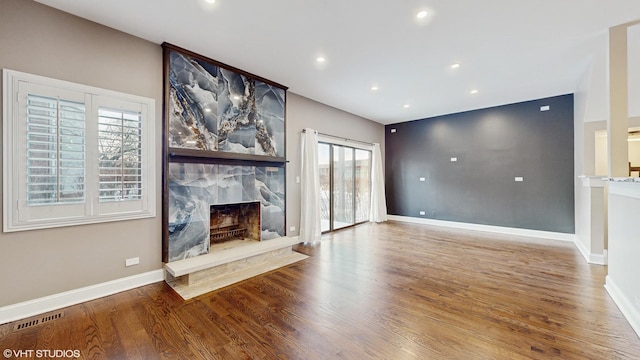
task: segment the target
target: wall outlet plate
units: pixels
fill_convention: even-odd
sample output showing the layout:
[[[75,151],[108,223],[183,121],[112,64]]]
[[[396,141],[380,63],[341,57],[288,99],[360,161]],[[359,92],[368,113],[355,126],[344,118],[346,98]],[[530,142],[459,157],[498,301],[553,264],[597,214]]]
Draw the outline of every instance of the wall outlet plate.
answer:
[[[523,177],[515,177],[515,181],[518,182],[523,182]]]
[[[544,105],[546,106],[541,106],[540,109],[540,111],[548,111],[550,110],[550,106],[548,105]]]
[[[422,216],[425,216],[426,214],[426,212],[425,211],[421,211],[418,213]]]
[[[451,162],[457,162],[458,160],[458,158],[456,157],[451,157]]]
[[[392,133],[396,133],[397,129],[394,128],[389,131]]]
[[[127,267],[139,264],[140,260],[139,257],[133,257],[135,258],[130,258],[125,260],[125,266]]]
[[[291,226],[290,229],[291,233],[292,232],[296,231],[296,227],[295,226]]]

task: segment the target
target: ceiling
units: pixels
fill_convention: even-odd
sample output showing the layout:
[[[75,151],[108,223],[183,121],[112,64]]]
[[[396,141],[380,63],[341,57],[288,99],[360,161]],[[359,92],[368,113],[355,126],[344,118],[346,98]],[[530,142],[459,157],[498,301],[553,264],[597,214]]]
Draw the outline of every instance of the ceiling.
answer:
[[[601,48],[609,27],[640,19],[640,0],[542,0],[530,1],[496,0],[479,1],[471,0],[217,0],[212,4],[202,0],[36,0],[42,3],[156,43],[168,42],[284,85],[292,92],[380,123],[387,124],[476,109],[574,92],[589,65],[591,56],[597,47]],[[426,9],[429,15],[419,20],[415,14]],[[315,61],[320,55],[327,60],[323,63]],[[460,64],[456,70],[450,67],[455,63]]]

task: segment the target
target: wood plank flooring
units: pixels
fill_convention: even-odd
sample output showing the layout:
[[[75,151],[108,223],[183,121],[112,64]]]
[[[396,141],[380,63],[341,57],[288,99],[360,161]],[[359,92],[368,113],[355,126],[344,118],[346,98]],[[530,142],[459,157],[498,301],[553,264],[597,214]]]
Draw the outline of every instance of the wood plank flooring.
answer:
[[[587,264],[571,243],[498,236],[410,224],[389,223],[381,225],[368,224],[326,235],[320,245],[294,248],[312,257],[297,263],[190,300],[184,301],[164,283],[157,283],[63,309],[65,317],[16,332],[12,323],[0,326],[0,350],[78,349],[83,359],[547,359],[640,359],[640,340],[603,288],[606,267]]]

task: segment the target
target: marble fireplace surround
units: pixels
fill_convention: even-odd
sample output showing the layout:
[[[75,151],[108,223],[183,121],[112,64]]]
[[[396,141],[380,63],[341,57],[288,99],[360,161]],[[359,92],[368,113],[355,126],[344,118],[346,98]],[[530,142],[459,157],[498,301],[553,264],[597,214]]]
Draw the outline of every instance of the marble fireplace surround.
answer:
[[[164,99],[163,236],[163,258],[166,282],[186,299],[280,267],[307,257],[292,250],[292,245],[299,242],[297,238],[285,237],[285,214],[286,132],[285,119],[286,87],[271,81],[164,42],[163,46],[164,68]],[[257,217],[250,226],[253,240],[235,239],[216,243],[228,234],[237,238],[244,231],[231,226],[223,230],[214,228],[217,220],[211,218],[212,209],[231,204],[255,204]]]
[[[260,240],[269,240],[285,236],[285,167],[231,165],[171,162],[169,166],[168,222],[169,242],[168,257],[170,262],[181,260],[210,253],[210,218],[211,206],[237,203],[258,202],[260,206]]]
[[[166,282],[185,300],[279,268],[307,258],[307,256],[293,251],[292,246],[300,242],[298,237],[285,237],[285,166],[230,165],[171,162],[168,166],[168,224],[170,261],[164,264]],[[211,245],[211,210],[232,203],[242,207],[252,205],[259,208],[259,220],[255,230],[259,241],[233,240],[219,244]]]

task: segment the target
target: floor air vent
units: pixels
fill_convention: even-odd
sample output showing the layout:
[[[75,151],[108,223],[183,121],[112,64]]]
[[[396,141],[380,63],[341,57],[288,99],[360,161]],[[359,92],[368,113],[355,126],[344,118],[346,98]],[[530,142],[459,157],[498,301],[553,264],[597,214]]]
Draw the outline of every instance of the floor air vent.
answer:
[[[48,322],[64,317],[64,312],[58,312],[56,313],[43,315],[39,317],[35,318],[28,319],[18,322],[14,327],[14,331],[17,331],[29,328]]]

